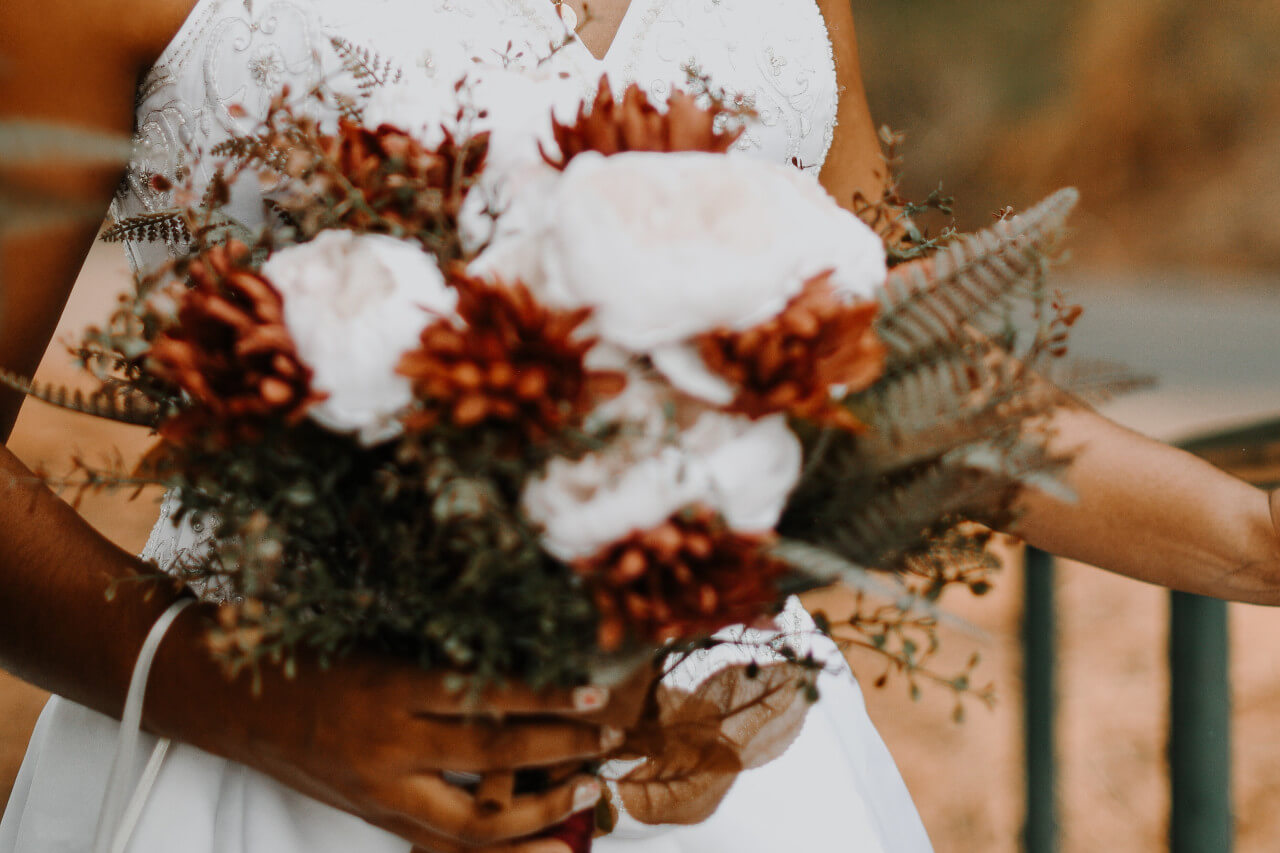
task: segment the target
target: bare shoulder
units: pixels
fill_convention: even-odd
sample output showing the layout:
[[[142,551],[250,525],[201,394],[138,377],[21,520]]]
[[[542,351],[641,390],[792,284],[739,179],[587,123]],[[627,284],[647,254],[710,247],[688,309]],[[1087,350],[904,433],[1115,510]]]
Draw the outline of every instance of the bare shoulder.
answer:
[[[842,205],[850,206],[855,192],[860,192],[870,198],[878,198],[886,177],[875,124],[870,114],[863,82],[852,5],[848,0],[816,0],[825,20],[832,43],[840,92],[836,134],[821,175],[823,184]]]

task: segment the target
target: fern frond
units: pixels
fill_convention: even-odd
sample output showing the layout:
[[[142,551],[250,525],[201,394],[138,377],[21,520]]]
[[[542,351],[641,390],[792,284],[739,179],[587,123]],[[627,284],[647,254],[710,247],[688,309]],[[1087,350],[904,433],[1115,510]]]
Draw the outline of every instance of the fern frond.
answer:
[[[1157,383],[1154,377],[1135,373],[1121,365],[1106,361],[1072,359],[1050,375],[1055,385],[1077,398],[1095,406],[1103,404],[1121,395],[1149,389]]]
[[[1067,218],[1079,199],[1076,189],[1062,189],[1025,213],[1000,222],[987,230],[953,239],[930,257],[899,265],[891,271],[880,293],[881,310],[877,330],[889,349],[891,362],[928,348],[947,345],[978,319],[1003,305],[1020,288],[1041,278],[1046,258],[1064,230]]]
[[[102,419],[129,425],[153,427],[159,419],[160,409],[154,402],[137,393],[120,386],[106,386],[98,391],[87,393],[80,390],[50,383],[37,383],[10,371],[0,368],[0,384],[45,403]]]
[[[937,425],[940,420],[951,418],[961,409],[973,409],[996,394],[1016,377],[1016,368],[1007,360],[994,360],[989,357],[999,348],[991,340],[972,340],[964,344],[957,343],[950,351],[939,350],[928,357],[903,366],[851,400],[850,404],[878,433],[896,434],[917,431]]]
[[[867,495],[856,512],[818,532],[819,538],[817,543],[848,559],[888,568],[897,567],[902,554],[925,548],[941,518],[957,519],[959,512],[973,501],[975,489],[989,490],[992,484],[986,482],[979,484],[973,474],[949,465],[939,463],[920,467],[909,477],[894,485],[888,485]]]
[[[234,136],[214,146],[210,152],[213,157],[229,159],[246,166],[256,163],[276,171],[284,171],[288,153],[281,149],[274,138],[268,135],[255,135],[253,136]],[[208,206],[208,196],[202,202],[202,206]]]
[[[962,354],[949,361],[913,367],[865,393],[857,410],[870,412],[864,418],[871,430],[859,439],[858,448],[870,473],[887,472],[910,466],[1002,434],[1018,431],[1030,419],[1045,414],[1069,399],[1068,392],[1006,362],[991,365]]]
[[[355,45],[347,39],[335,36],[330,39],[330,43],[341,60],[344,67],[352,76],[361,92],[367,94],[377,87],[398,82],[403,78],[403,70],[398,64],[365,47]]]
[[[300,228],[300,224],[292,211],[287,208],[278,201],[274,199],[266,199],[264,202],[264,210],[269,217],[274,217],[279,223],[283,227],[296,230]]]
[[[184,213],[179,210],[167,210],[138,215],[114,222],[102,233],[101,240],[108,243],[130,242],[162,242],[172,244],[185,244],[191,240]]]
[[[998,528],[1013,521],[1012,500],[1024,485],[1060,490],[1053,477],[1063,462],[1047,453],[1042,434],[1008,429],[978,442],[967,442],[937,456],[882,474],[877,460],[871,460],[856,440],[833,443],[821,465],[796,488],[779,529],[784,535],[827,548],[856,563],[884,569],[901,569],[905,558],[928,551],[941,533],[964,518]]]

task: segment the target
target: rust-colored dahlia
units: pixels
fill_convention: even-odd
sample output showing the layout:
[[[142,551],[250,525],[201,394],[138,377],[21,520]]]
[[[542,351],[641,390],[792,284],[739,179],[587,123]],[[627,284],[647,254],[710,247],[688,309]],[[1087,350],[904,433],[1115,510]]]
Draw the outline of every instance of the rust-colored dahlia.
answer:
[[[831,398],[831,387],[840,385],[852,393],[867,388],[882,375],[887,351],[872,326],[879,308],[873,300],[849,304],[836,293],[829,282],[829,272],[812,278],[777,317],[742,332],[721,330],[702,335],[697,344],[706,365],[738,390],[731,409],[754,418],[782,412],[856,431],[864,427],[852,413]]]
[[[411,135],[389,124],[371,130],[349,120],[342,120],[336,135],[321,137],[320,147],[326,157],[337,167],[337,174],[318,173],[318,181],[331,183],[327,193],[336,199],[348,195],[344,181],[359,191],[368,207],[350,206],[341,218],[342,224],[358,231],[390,232],[389,223],[412,235],[430,232],[454,233],[463,202],[485,165],[488,145],[488,134],[481,134],[460,144],[445,130],[443,143],[436,150],[428,149]]]
[[[700,636],[733,624],[752,623],[780,603],[776,582],[789,568],[766,553],[772,534],[747,535],[730,530],[713,510],[698,506],[680,513],[653,530],[637,532],[594,556],[574,562],[573,568],[590,586],[600,617],[597,642],[606,652],[618,649],[629,636],[657,643]]]
[[[573,125],[565,125],[553,120],[553,132],[561,155],[557,158],[543,156],[554,167],[562,169],[578,154],[589,150],[608,155],[631,151],[664,152],[687,151],[725,153],[741,135],[741,129],[727,130],[717,126],[725,111],[719,106],[701,107],[694,96],[677,91],[668,98],[666,112],[659,111],[640,87],[634,83],[626,89],[620,101],[615,99],[607,78],[602,77],[597,94],[589,109],[584,102]]]
[[[411,379],[417,400],[416,409],[406,420],[407,429],[428,429],[442,423],[467,429],[484,423],[507,426],[524,439],[539,440],[579,423],[600,401],[621,391],[626,381],[620,372],[590,370],[584,359],[596,341],[579,333],[590,310],[560,311],[542,306],[522,284],[507,285],[458,275],[451,281],[460,293],[457,310],[463,326],[444,318],[429,325],[421,335],[420,346],[403,357],[398,371]]]
[[[249,251],[243,243],[233,242],[210,249],[189,266],[190,287],[178,294],[177,322],[154,340],[147,358],[154,373],[184,391],[194,405],[161,425],[160,432],[165,439],[182,444],[201,434],[224,442],[260,436],[261,426],[268,418],[294,422],[304,417],[307,407],[323,397],[310,388],[311,370],[300,360],[285,324],[281,296],[265,279],[242,264]]]

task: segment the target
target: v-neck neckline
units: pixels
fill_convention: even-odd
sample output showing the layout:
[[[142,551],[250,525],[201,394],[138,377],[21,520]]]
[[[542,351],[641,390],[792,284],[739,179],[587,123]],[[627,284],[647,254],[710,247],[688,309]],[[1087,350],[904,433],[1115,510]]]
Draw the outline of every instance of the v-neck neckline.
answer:
[[[632,23],[633,14],[637,12],[637,8],[649,0],[629,0],[628,4],[610,41],[602,56],[596,56],[581,38],[575,35],[573,40],[592,61],[600,65],[605,65],[611,59],[630,28]],[[564,22],[560,16],[559,5],[553,0],[532,0],[543,5],[552,24],[557,27],[564,27]]]

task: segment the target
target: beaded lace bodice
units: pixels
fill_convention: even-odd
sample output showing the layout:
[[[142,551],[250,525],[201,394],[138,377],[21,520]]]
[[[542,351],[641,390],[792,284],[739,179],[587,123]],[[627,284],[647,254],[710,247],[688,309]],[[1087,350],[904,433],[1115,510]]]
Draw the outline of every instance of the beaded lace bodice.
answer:
[[[208,164],[194,161],[190,152],[206,151],[232,134],[250,132],[285,83],[297,92],[341,75],[343,64],[336,44],[368,50],[395,64],[406,75],[461,77],[474,61],[529,65],[545,63],[579,81],[589,95],[603,72],[616,84],[639,83],[659,98],[687,78],[687,69],[695,67],[726,93],[747,98],[758,114],[737,144],[744,152],[816,170],[823,163],[833,135],[838,95],[832,48],[822,16],[814,0],[633,0],[606,56],[597,60],[578,40],[552,51],[568,34],[552,0],[199,0],[184,26],[139,87],[136,128],[141,146],[116,205],[117,218],[165,209],[172,201],[151,182],[153,174],[173,179],[194,163],[198,185]],[[126,247],[133,265],[144,269],[164,257],[163,247],[133,244]]]

